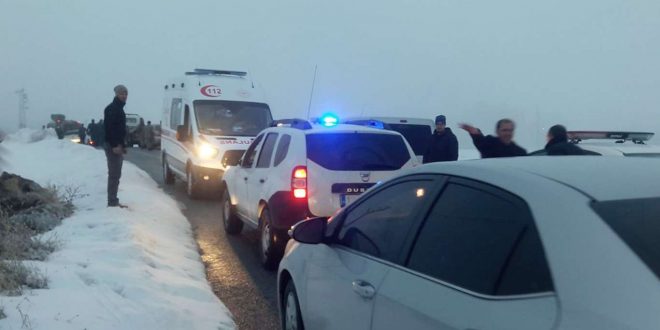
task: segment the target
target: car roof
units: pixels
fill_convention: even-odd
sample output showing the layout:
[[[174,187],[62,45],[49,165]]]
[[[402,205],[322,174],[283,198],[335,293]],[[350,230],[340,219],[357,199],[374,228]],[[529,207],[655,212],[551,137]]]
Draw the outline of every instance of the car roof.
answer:
[[[660,146],[645,144],[623,143],[615,143],[611,141],[591,141],[587,142],[582,142],[576,145],[584,149],[598,152],[605,155],[643,154],[656,154],[660,153]]]
[[[312,124],[312,128],[308,129],[301,129],[283,126],[284,127],[273,127],[266,129],[269,131],[281,131],[298,132],[302,133],[306,135],[310,134],[329,133],[373,133],[378,134],[401,135],[400,133],[393,131],[378,129],[360,125],[340,124],[333,126],[329,127],[321,125],[316,124]]]
[[[521,171],[569,186],[593,199],[601,201],[660,197],[660,159],[633,158],[627,157],[571,156],[556,156],[554,157],[528,157],[489,159],[446,163],[435,163],[422,166],[415,169],[410,172],[434,172],[452,175],[458,168],[469,169],[475,179],[481,175],[485,181],[489,175],[502,175],[515,178]]]

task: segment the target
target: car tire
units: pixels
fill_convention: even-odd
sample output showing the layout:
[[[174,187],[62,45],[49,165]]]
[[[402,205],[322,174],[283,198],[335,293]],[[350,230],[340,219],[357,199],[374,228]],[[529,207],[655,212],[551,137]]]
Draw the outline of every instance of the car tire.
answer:
[[[239,234],[242,230],[244,225],[242,221],[236,216],[235,206],[231,204],[231,200],[229,192],[226,186],[223,192],[222,196],[223,216],[223,226],[226,233],[230,235],[235,235]]]
[[[192,199],[199,199],[201,196],[201,189],[200,185],[196,182],[195,177],[193,170],[193,166],[189,166],[187,171],[186,174],[186,185],[187,195]]]
[[[283,254],[283,247],[280,241],[276,239],[277,234],[277,230],[272,227],[271,216],[269,209],[266,206],[261,213],[259,221],[259,255],[263,267],[268,270],[275,270],[278,266]]]
[[[289,280],[285,288],[281,303],[282,308],[281,323],[282,330],[304,330],[304,326],[297,293],[292,280]]]
[[[166,185],[170,185],[174,184],[175,180],[175,178],[174,174],[169,167],[169,165],[165,159],[165,157],[163,157],[163,167],[162,171],[163,175],[163,180]]]

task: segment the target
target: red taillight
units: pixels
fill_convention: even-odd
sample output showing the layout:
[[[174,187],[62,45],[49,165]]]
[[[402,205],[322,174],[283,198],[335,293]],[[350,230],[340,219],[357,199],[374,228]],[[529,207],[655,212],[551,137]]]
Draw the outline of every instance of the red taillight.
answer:
[[[294,169],[292,174],[291,185],[291,190],[292,188],[294,198],[300,199],[307,198],[307,170],[305,166],[299,166]]]

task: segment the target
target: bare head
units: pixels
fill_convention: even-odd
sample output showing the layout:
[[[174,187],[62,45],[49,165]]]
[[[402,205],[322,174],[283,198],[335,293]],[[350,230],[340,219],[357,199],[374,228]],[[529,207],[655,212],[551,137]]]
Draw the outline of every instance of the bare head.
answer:
[[[125,103],[127,99],[128,93],[128,92],[127,88],[123,85],[118,85],[114,87],[115,96],[121,101]]]
[[[549,130],[547,134],[547,140],[549,141],[554,140],[559,142],[562,141],[567,141],[568,139],[567,129],[562,125],[553,125]]]
[[[515,129],[515,124],[513,120],[509,119],[502,119],[497,122],[496,129],[496,133],[498,138],[505,144],[511,144],[513,140]]]

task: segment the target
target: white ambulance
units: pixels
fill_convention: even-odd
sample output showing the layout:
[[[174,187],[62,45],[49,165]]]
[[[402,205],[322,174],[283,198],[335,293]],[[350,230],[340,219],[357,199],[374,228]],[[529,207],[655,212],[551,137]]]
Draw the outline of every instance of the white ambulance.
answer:
[[[163,109],[161,142],[163,177],[165,184],[173,184],[176,177],[186,182],[188,195],[192,198],[198,198],[206,188],[219,187],[224,171],[239,159],[257,134],[271,124],[272,116],[263,94],[255,85],[248,73],[239,71],[196,69],[181,77],[171,80],[164,86],[165,90]]]

